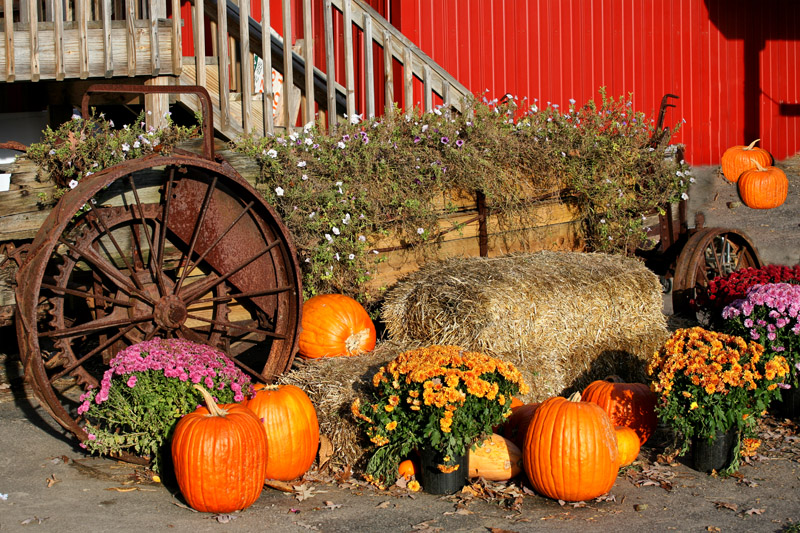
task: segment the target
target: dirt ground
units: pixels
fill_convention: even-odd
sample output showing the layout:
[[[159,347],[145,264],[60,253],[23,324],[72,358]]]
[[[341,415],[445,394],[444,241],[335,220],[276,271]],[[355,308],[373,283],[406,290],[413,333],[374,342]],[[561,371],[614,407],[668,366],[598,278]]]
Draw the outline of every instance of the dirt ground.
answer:
[[[792,421],[770,415],[763,420],[759,454],[733,477],[725,478],[692,470],[690,457],[663,462],[671,436],[662,428],[644,447],[636,462],[622,471],[609,494],[591,502],[561,503],[534,494],[522,476],[509,484],[476,483],[457,495],[441,497],[399,489],[380,491],[342,473],[313,472],[294,483],[297,489],[289,493],[267,488],[255,504],[243,512],[226,515],[195,513],[184,505],[175,487],[153,482],[148,472],[132,465],[85,455],[72,439],[40,408],[23,386],[13,329],[0,329],[0,531],[248,531],[252,530],[345,532],[398,531],[598,531],[800,531],[800,427]],[[785,205],[771,211],[754,211],[740,204],[734,188],[717,175],[717,166],[694,169],[697,182],[690,192],[690,216],[703,211],[707,225],[741,229],[753,240],[766,263],[800,264],[800,157],[780,163],[790,177],[790,197]],[[674,317],[672,325],[683,326],[689,323]]]

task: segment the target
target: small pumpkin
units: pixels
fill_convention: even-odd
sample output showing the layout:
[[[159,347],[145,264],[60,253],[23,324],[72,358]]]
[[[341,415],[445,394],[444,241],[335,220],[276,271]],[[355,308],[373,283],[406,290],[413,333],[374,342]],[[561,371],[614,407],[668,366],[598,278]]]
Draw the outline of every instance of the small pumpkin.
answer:
[[[260,384],[255,387],[256,394],[244,403],[260,419],[266,432],[266,447],[269,451],[266,468],[265,479],[288,481],[295,479],[305,474],[313,463],[319,446],[319,426],[316,411],[310,399],[302,389],[293,385],[266,385]]]
[[[788,195],[788,179],[782,170],[773,166],[762,166],[756,162],[756,167],[742,173],[738,183],[738,190],[743,203],[752,209],[770,209],[778,207],[784,203]]]
[[[490,481],[507,481],[517,476],[522,470],[522,454],[520,448],[508,439],[494,433],[490,437],[472,447],[468,453],[468,478],[482,477]]]
[[[645,443],[658,426],[658,419],[655,409],[657,397],[645,383],[624,383],[618,376],[611,376],[603,380],[598,380],[590,383],[582,393],[582,400],[598,404],[609,416],[614,426],[624,426],[629,427],[635,431],[639,437],[641,446]]]
[[[566,501],[579,501],[592,499],[608,492],[614,484],[618,471],[618,451],[614,429],[608,416],[602,408],[594,403],[582,401],[580,393],[575,393],[568,399],[556,397],[547,400],[536,410],[527,433],[522,451],[524,469],[534,489],[543,496]]]
[[[305,358],[312,359],[326,357],[353,356],[372,351],[376,343],[376,332],[375,327],[369,315],[360,303],[346,295],[336,294],[326,294],[312,297],[304,303],[302,311],[301,330],[298,339],[299,354]]]
[[[417,469],[414,463],[411,459],[407,459],[400,462],[398,469],[398,475],[408,480],[416,475]]]
[[[620,467],[630,465],[638,456],[640,449],[640,441],[638,436],[632,428],[624,426],[616,426],[615,431],[619,456]]]
[[[206,405],[184,416],[177,424],[172,438],[171,449],[175,475],[181,492],[186,501],[192,508],[202,512],[227,513],[247,508],[258,499],[262,490],[267,467],[267,439],[263,426],[254,413],[241,404],[229,404],[217,405],[213,398],[201,385],[194,386],[203,393]]]
[[[724,153],[721,159],[721,168],[724,176],[729,182],[737,183],[742,173],[750,169],[755,168],[757,162],[765,167],[772,163],[772,158],[768,151],[754,145],[761,139],[755,139],[749,146],[739,145],[728,148]]]
[[[522,448],[529,425],[537,408],[542,404],[533,402],[532,404],[525,404],[517,407],[513,407],[511,415],[507,418],[502,427],[501,435],[510,440],[520,448]]]

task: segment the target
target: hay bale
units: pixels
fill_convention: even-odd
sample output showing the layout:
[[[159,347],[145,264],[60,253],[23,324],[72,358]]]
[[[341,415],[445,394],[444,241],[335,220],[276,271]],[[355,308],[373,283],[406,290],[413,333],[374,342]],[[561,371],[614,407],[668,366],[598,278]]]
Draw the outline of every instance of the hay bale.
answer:
[[[357,426],[350,412],[350,406],[356,397],[366,397],[371,388],[372,377],[382,365],[408,349],[394,342],[382,342],[370,353],[352,357],[324,358],[299,362],[290,371],[279,377],[278,383],[295,385],[304,390],[316,408],[320,426],[320,433],[330,440],[333,448],[330,465],[336,468],[347,466],[358,469],[366,448],[370,443],[365,439],[363,431]]]
[[[615,373],[628,380],[643,380],[645,362],[668,336],[658,277],[634,259],[604,254],[542,251],[494,258],[457,258],[427,265],[400,282],[386,296],[381,314],[391,339],[404,344],[451,344],[499,357],[518,366],[532,391],[523,399],[534,401],[580,389],[593,380]]]

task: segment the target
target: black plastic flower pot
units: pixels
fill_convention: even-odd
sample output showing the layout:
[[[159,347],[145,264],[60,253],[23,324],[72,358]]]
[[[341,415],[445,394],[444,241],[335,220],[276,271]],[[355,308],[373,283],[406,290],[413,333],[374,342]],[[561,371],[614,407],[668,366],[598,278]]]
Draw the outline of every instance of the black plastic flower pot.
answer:
[[[466,454],[462,456],[454,458],[459,468],[452,472],[445,473],[440,470],[438,465],[442,463],[442,459],[438,452],[430,450],[420,450],[420,482],[424,491],[431,494],[443,495],[456,493],[464,487],[468,470],[468,457]]]
[[[773,412],[777,412],[782,418],[796,419],[800,414],[800,388],[796,387],[793,387],[789,389],[782,389],[780,392],[780,399],[773,402],[775,409]]]
[[[708,437],[695,437],[692,442],[693,465],[694,469],[702,472],[721,471],[732,463],[734,458],[733,455],[738,433],[734,430],[728,430],[730,431],[717,433],[711,441]]]

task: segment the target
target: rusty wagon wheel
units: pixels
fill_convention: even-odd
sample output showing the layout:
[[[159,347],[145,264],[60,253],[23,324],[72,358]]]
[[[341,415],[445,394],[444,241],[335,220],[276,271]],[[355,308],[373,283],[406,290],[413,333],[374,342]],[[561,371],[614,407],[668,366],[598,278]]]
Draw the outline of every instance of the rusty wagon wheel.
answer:
[[[727,275],[734,271],[745,268],[762,266],[762,262],[755,246],[745,234],[733,229],[703,228],[690,237],[678,257],[675,269],[673,293],[673,310],[677,313],[695,316],[703,323],[707,323],[709,317],[702,316],[702,309],[696,304],[704,299],[709,283],[714,278]]]
[[[62,197],[39,231],[17,276],[17,334],[25,373],[42,405],[62,426],[83,440],[86,436],[76,410],[78,398],[87,387],[97,386],[111,358],[124,347],[156,337],[179,337],[217,347],[231,356],[236,364],[257,379],[269,382],[289,367],[295,352],[302,305],[300,270],[288,231],[272,208],[229,164],[178,151],[168,156],[155,154],[120,164],[86,178]]]

